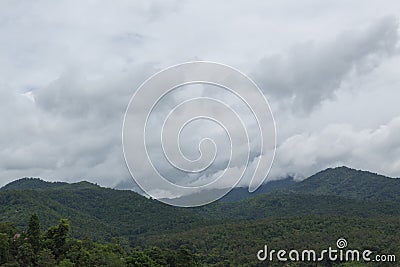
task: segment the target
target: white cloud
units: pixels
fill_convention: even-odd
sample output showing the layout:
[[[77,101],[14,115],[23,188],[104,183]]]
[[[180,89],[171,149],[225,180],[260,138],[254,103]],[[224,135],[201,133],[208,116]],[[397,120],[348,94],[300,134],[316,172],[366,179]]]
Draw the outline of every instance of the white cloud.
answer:
[[[254,75],[264,89],[266,94],[279,103],[282,98],[287,105],[285,108],[291,109],[295,112],[310,112],[322,101],[334,97],[334,93],[354,71],[356,75],[367,74],[382,62],[386,58],[394,55],[397,51],[397,45],[399,40],[398,31],[398,22],[395,17],[386,17],[373,24],[369,28],[358,31],[349,30],[338,35],[334,40],[324,44],[319,44],[311,41],[295,45],[285,56],[275,55],[264,58],[257,67]]]
[[[292,136],[284,141],[277,149],[277,166],[276,173],[285,172],[288,174],[297,172],[302,169],[304,175],[310,175],[315,172],[328,167],[345,165],[360,169],[374,171],[391,176],[395,176],[399,174],[400,159],[398,157],[400,150],[400,117],[397,117],[386,124],[374,129],[368,129],[356,130],[352,125],[346,124],[335,124],[329,125],[320,131],[312,132],[307,132]]]
[[[193,59],[204,59],[229,64],[251,75],[268,96],[276,119],[278,135],[278,147],[276,161],[271,171],[271,179],[290,173],[308,175],[323,168],[343,164],[400,177],[398,132],[400,111],[398,104],[400,79],[397,72],[400,67],[397,18],[390,16],[400,13],[400,4],[395,0],[376,3],[357,0],[350,5],[347,1],[304,1],[232,2],[228,8],[223,2],[171,1],[119,1],[107,3],[72,1],[51,1],[29,2],[1,1],[0,6],[0,132],[0,184],[25,176],[39,176],[46,179],[74,181],[84,179],[111,187],[130,178],[122,156],[121,133],[123,113],[134,90],[147,78],[161,68]],[[200,179],[208,179],[219,173],[225,162],[222,158]],[[189,146],[208,131],[187,130]]]

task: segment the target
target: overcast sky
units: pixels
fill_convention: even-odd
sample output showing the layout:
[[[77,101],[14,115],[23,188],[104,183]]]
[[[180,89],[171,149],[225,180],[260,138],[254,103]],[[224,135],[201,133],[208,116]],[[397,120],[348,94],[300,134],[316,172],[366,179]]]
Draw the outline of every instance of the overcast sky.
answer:
[[[284,1],[229,1],[229,5],[216,1],[25,1],[2,0],[0,7],[0,186],[19,177],[41,177],[46,180],[73,181],[86,180],[110,187],[119,185],[134,186],[123,157],[121,139],[122,120],[129,100],[139,85],[154,73],[168,66],[192,60],[205,60],[223,63],[243,71],[257,83],[269,101],[276,122],[277,136],[276,156],[268,179],[275,179],[290,174],[305,177],[325,168],[344,165],[400,178],[400,2],[394,1],[320,1],[316,0]],[[183,148],[189,154],[194,140],[210,131],[200,131],[205,125],[194,125],[186,130],[190,137]],[[211,178],[222,170],[224,161],[222,157],[204,175]],[[166,174],[170,170],[158,156],[159,148],[150,146],[150,152]],[[180,95],[171,97],[170,102],[176,102],[190,91],[181,91]],[[207,94],[207,88],[197,88],[192,95]],[[185,179],[173,173],[174,179]],[[221,147],[226,146],[221,135]],[[159,115],[166,113],[161,106]]]

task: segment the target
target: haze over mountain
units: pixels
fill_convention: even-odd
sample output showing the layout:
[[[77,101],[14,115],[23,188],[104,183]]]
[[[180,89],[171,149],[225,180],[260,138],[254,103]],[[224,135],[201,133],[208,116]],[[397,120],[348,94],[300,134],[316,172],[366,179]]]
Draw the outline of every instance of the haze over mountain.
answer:
[[[295,181],[292,176],[281,180],[271,181],[262,185],[258,190],[253,193],[249,193],[247,187],[241,187],[235,188],[219,201],[230,202],[256,196],[257,195],[273,192],[289,192],[302,194],[321,195],[333,195],[351,198],[370,200],[400,201],[400,179],[392,178],[362,170],[357,170],[342,166],[343,167],[329,168],[319,172],[301,181]],[[197,195],[195,195],[181,197],[182,202],[188,201]]]

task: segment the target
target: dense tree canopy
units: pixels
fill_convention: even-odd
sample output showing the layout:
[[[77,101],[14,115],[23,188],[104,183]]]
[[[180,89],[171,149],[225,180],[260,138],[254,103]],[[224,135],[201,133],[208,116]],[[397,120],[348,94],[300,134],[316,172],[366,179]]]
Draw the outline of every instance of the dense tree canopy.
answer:
[[[345,237],[349,243],[349,248],[368,249],[375,254],[397,255],[397,262],[378,263],[323,261],[318,266],[397,266],[400,259],[400,179],[393,179],[366,172],[357,171],[346,168],[335,168],[321,172],[300,183],[282,182],[256,196],[238,193],[227,201],[220,201],[200,208],[186,209],[169,206],[127,190],[115,190],[84,182],[74,184],[45,182],[38,179],[24,179],[14,182],[0,189],[0,266],[235,266],[261,266],[255,254],[265,245],[278,249],[311,249],[320,250],[335,245],[338,238]],[[316,266],[313,262],[275,262],[264,262],[270,266]]]

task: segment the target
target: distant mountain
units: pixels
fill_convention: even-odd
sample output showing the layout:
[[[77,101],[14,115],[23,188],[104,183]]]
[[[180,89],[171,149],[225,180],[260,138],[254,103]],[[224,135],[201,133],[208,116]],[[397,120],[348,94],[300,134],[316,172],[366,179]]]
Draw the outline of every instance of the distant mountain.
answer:
[[[248,187],[241,187],[233,188],[228,194],[223,197],[220,201],[225,202],[233,202],[241,200],[246,198],[253,197],[257,195],[264,194],[283,189],[288,188],[298,183],[294,181],[293,177],[286,177],[285,179],[277,180],[270,181],[266,183],[261,185],[255,192],[251,193],[248,191]]]
[[[64,183],[51,183],[36,179],[21,179],[5,186],[0,191],[0,221],[6,221],[13,222],[18,226],[25,228],[31,214],[37,213],[44,229],[57,223],[60,218],[68,218],[74,226],[72,232],[73,236],[82,238],[89,237],[94,240],[109,240],[113,237],[123,238],[131,244],[139,242],[138,237],[146,234],[190,228],[200,224],[204,224],[207,220],[183,208],[177,208],[163,204],[155,200],[148,199],[132,191],[105,188],[86,182],[82,182],[70,184]],[[33,185],[33,188],[27,188],[27,184]]]
[[[13,181],[1,188],[0,189],[1,190],[14,190],[35,189],[41,189],[58,187],[63,185],[67,185],[67,183],[61,182],[48,182],[44,181],[39,178],[24,178],[17,180]]]
[[[262,185],[258,190],[253,193],[249,193],[246,187],[233,188],[229,193],[219,200],[222,202],[236,202],[245,199],[273,192],[319,195],[339,196],[347,198],[366,200],[389,201],[400,202],[400,179],[387,177],[382,175],[365,171],[357,170],[346,167],[338,167],[324,170],[313,175],[300,182],[295,182],[291,176],[284,179],[269,182]],[[196,193],[192,195],[180,197],[180,201],[184,203],[195,200],[198,197]],[[220,190],[214,189],[202,193],[212,194]]]
[[[224,196],[217,201],[222,202],[235,202],[240,201],[244,199],[249,198],[268,193],[289,188],[296,183],[291,176],[284,179],[278,180],[270,181],[260,186],[255,192],[251,193],[249,192],[247,187],[238,187],[234,188],[230,191]],[[174,203],[179,204],[186,205],[192,203],[196,203],[200,200],[205,198],[203,197],[208,194],[208,195],[212,196],[221,194],[221,191],[225,192],[225,189],[212,189],[208,190],[204,190],[200,192],[189,195],[184,196],[174,199]]]
[[[330,168],[323,171],[319,172],[300,182],[290,186],[286,190],[297,193],[319,195],[334,195],[351,198],[366,200],[389,201],[400,202],[400,179],[387,177],[378,174],[360,170],[356,170],[346,167],[339,167],[335,168]]]

